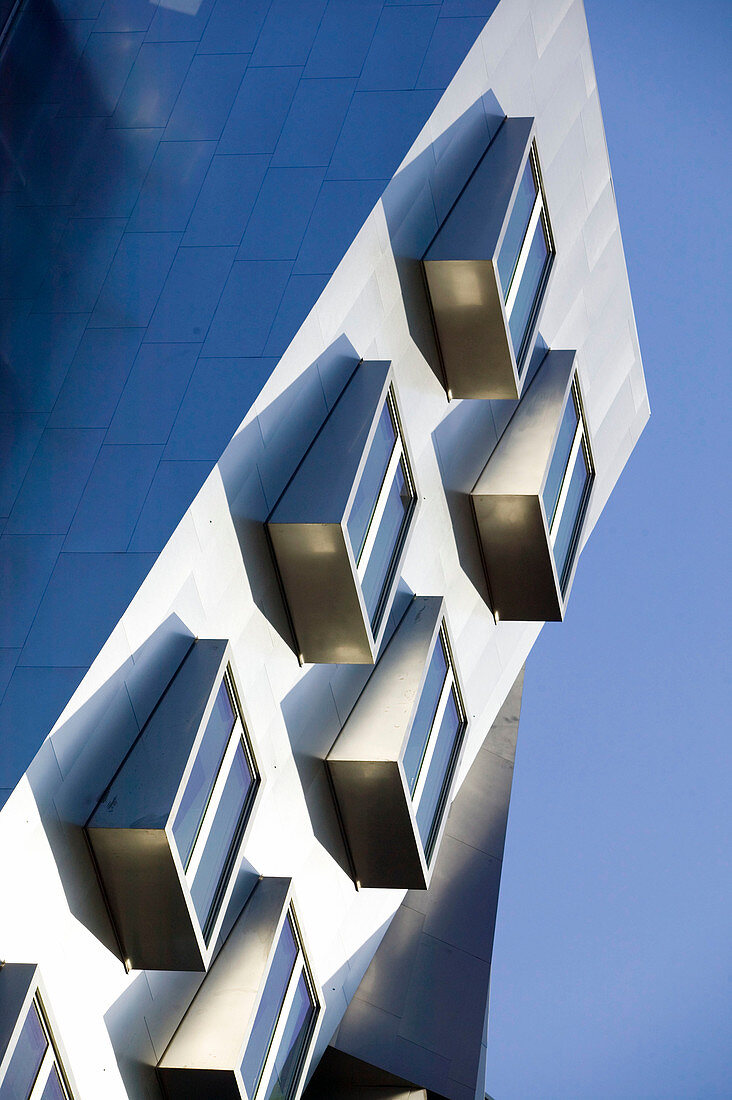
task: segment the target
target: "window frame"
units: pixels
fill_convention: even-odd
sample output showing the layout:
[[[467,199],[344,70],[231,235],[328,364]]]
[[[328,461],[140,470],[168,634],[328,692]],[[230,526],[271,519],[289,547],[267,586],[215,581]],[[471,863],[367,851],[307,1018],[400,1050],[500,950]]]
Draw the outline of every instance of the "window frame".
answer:
[[[31,1011],[35,1010],[46,1042],[46,1048],[28,1093],[22,1100],[40,1100],[55,1067],[65,1100],[75,1100],[75,1091],[70,1074],[64,1063],[64,1053],[54,1033],[54,1027],[47,1006],[47,999],[39,977],[37,973],[25,998],[23,1008],[17,1018],[13,1038],[3,1057],[6,1062],[0,1082],[0,1091],[3,1088],[22,1032]]]
[[[400,467],[410,495],[410,503],[401,522],[399,532],[391,554],[389,565],[373,614],[373,619],[365,608],[365,618],[376,645],[384,621],[386,609],[390,603],[395,578],[401,563],[402,554],[417,505],[418,497],[395,394],[393,380],[388,385],[384,400],[374,420],[374,428],[363,454],[359,472],[353,484],[344,520],[344,527],[354,564],[354,569],[365,604],[362,587],[390,493]],[[395,439],[386,469],[368,522],[362,547],[357,551],[351,541],[349,526],[350,517],[374,442],[384,408],[388,408]]]
[[[530,143],[527,160],[522,166],[517,179],[517,193],[507,212],[497,252],[496,265],[499,260],[505,237],[518,196],[518,190],[525,171],[526,163],[530,164],[536,192],[531,212],[508,285],[505,292],[499,276],[499,281],[506,317],[506,326],[513,349],[519,381],[522,381],[529,359],[529,355],[536,318],[542,303],[550,272],[556,256],[556,248],[550,223],[535,138]],[[527,260],[540,223],[547,247],[547,256],[526,322],[520,347],[514,347],[510,327],[511,317],[526,266]]]
[[[230,658],[225,665],[223,676],[218,678],[209,698],[208,714],[186,766],[168,820],[170,841],[181,867],[181,872],[207,952],[212,949],[224,902],[241,850],[243,841],[262,782],[234,676]],[[242,807],[210,906],[206,920],[202,921],[193,901],[193,884],[236,754],[239,743],[243,748],[245,760],[253,778]],[[234,715],[234,724],[217,767],[216,774],[197,828],[190,854],[184,862],[174,832],[174,826],[197,760],[202,749],[212,712],[222,685],[226,687]],[[192,874],[189,868],[197,853],[197,858]]]
[[[578,423],[575,429],[569,455],[561,479],[558,497],[551,517],[545,514],[544,492],[554,454],[553,450],[542,488],[541,498],[549,540],[563,600],[566,595],[576,556],[577,549],[595,477],[595,469],[592,457],[578,377],[576,371],[573,376],[568,395],[560,417],[555,448],[558,442],[558,434],[569,402],[573,401]],[[584,459],[588,476],[577,511],[567,551],[566,560],[560,574],[555,557],[555,544],[566,506],[569,489],[577,462]]]
[[[313,1009],[313,1013],[295,1070],[293,1088],[286,1100],[293,1100],[300,1090],[304,1069],[307,1063],[313,1039],[321,1014],[322,1007],[308,959],[302,935],[292,901],[285,908],[285,916],[274,939],[270,961],[252,1018],[253,1022],[265,993],[271,970],[271,966],[285,928],[289,923],[297,950],[296,956],[267,1046],[261,1070],[251,1096],[242,1080],[242,1092],[246,1100],[262,1100],[272,1083],[276,1059],[278,1055],[300,978],[304,976],[307,992]],[[239,1075],[241,1079],[241,1066],[248,1047],[248,1035],[239,1065]]]
[[[415,779],[414,790],[409,792],[415,821],[416,834],[422,846],[426,862],[429,869],[439,846],[438,842],[463,745],[468,724],[467,714],[461,692],[449,639],[446,621],[443,616],[434,642],[425,665],[425,678],[437,648],[441,644],[446,666],[446,672]],[[417,824],[417,814],[427,781],[443,718],[451,694],[454,699],[459,721],[447,766],[444,774],[432,823],[426,841],[423,840]],[[405,753],[414,729],[412,721],[402,751],[402,767]],[[422,693],[421,691],[415,705],[414,714],[416,716]]]

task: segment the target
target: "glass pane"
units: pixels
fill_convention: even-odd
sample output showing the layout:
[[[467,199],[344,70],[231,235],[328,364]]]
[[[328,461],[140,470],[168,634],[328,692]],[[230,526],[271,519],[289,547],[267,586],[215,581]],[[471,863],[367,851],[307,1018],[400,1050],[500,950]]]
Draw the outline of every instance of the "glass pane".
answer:
[[[289,1012],[281,1043],[275,1057],[275,1066],[272,1079],[267,1090],[265,1100],[287,1100],[296,1087],[299,1063],[310,1033],[310,1027],[315,1014],[315,1008],[304,975],[301,974],[296,987],[294,999]]]
[[[399,463],[389,493],[385,509],[362,581],[362,590],[372,629],[376,631],[376,620],[382,594],[390,578],[390,571],[394,556],[399,544],[404,526],[411,507],[412,497],[405,474],[403,463]]]
[[[348,534],[357,563],[361,554],[372,515],[374,511],[396,438],[395,432],[388,404],[385,404],[362,473],[347,523]]]
[[[530,157],[523,173],[497,262],[499,276],[504,297],[508,294],[511,280],[530,218],[537,192],[531,165]]]
[[[451,771],[450,767],[462,723],[453,691],[451,691],[439,730],[426,781],[416,814],[417,825],[428,859],[431,855],[430,846],[431,834],[441,807],[442,795],[450,776]]]
[[[283,927],[266,980],[265,986],[245,1052],[241,1068],[242,1077],[249,1096],[253,1096],[260,1078],[282,1006],[291,974],[298,954],[298,949],[290,922],[288,917]]]
[[[561,585],[563,591],[566,581],[566,574],[575,533],[577,529],[586,489],[590,476],[583,448],[581,448],[578,454],[574,469],[572,473],[567,496],[561,517],[554,545],[555,562]]]
[[[196,911],[203,927],[207,923],[219,884],[226,869],[239,826],[253,782],[253,777],[243,746],[240,740],[214,818],[191,888],[191,894]]]
[[[187,866],[203,816],[215,782],[235,721],[234,712],[225,682],[222,682],[173,826],[173,833],[183,865]]]
[[[557,441],[552,458],[543,494],[543,501],[546,516],[550,529],[560,493],[578,423],[578,417],[573,396],[570,394],[560,427]]]
[[[50,1075],[41,1097],[41,1100],[66,1100],[67,1095],[63,1087],[56,1067],[54,1066],[51,1071]]]
[[[23,1026],[12,1056],[7,1072],[0,1088],[0,1100],[27,1100],[35,1080],[47,1046],[47,1040],[35,1004],[32,1004]]]
[[[523,343],[543,277],[549,254],[544,230],[540,219],[537,225],[513,305],[509,319],[509,327],[516,359],[520,357]]]
[[[447,665],[441,640],[438,641],[431,658],[404,756],[403,763],[410,792],[413,795],[424,754],[447,671]]]

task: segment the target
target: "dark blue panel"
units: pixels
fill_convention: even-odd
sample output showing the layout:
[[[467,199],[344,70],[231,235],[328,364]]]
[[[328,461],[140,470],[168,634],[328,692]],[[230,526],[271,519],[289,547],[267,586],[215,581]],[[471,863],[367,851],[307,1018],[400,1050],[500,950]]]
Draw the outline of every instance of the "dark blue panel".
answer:
[[[103,286],[89,323],[90,327],[145,327],[149,322],[180,242],[180,233],[125,233]]]
[[[124,389],[106,438],[107,443],[135,443],[164,444],[167,440],[179,406],[193,370],[200,346],[199,344],[143,344]]]
[[[273,358],[208,358],[201,357],[198,361],[175,422],[165,452],[165,459],[207,459],[217,461],[271,373],[277,361]]]
[[[359,77],[382,9],[382,0],[362,0],[357,5],[345,4],[340,0],[330,0],[310,53],[304,73],[308,77]]]
[[[0,203],[0,224],[2,228],[2,247],[0,251],[0,300],[34,298],[42,280],[47,273],[50,261],[49,252],[58,241],[59,230],[63,232],[58,216],[30,206],[18,206],[15,196],[4,195]]]
[[[328,280],[329,275],[293,275],[290,279],[265,346],[265,354],[278,357],[282,355],[318,298]]]
[[[497,6],[498,0],[443,0],[441,14],[445,16],[477,16],[482,18],[485,24]]]
[[[63,536],[10,536],[5,534],[0,537],[0,588],[3,593],[3,612],[0,616],[0,647],[21,647],[24,643],[60,551],[63,540]]]
[[[150,324],[146,339],[153,341],[180,340],[199,340],[204,338],[216,308],[237,250],[223,247],[192,248],[179,249]]]
[[[6,534],[66,534],[104,438],[104,431],[95,429],[46,429],[41,438],[6,526]]]
[[[106,125],[105,118],[57,118],[41,120],[35,127],[32,142],[11,136],[10,149],[18,145],[18,166],[25,182],[25,193],[28,199],[40,205],[68,205],[74,203],[91,165],[96,159],[98,144]]]
[[[183,239],[183,245],[239,245],[261,186],[270,159],[268,155],[227,155],[214,157],[196,203]]]
[[[47,420],[47,414],[15,414],[0,414],[0,516],[8,517],[39,441]]]
[[[16,665],[20,650],[8,648],[0,648],[0,700],[1,702],[13,671]]]
[[[149,0],[105,0],[99,15],[96,26],[96,30],[113,32],[126,31],[147,31],[156,9],[156,3]]]
[[[276,65],[305,65],[326,6],[326,0],[273,0],[252,55],[252,64],[259,66]]]
[[[71,20],[82,19],[97,19],[105,0],[55,0],[56,7],[63,18]]]
[[[5,305],[0,323],[0,408],[4,411],[15,410],[25,412],[50,412],[58,394],[87,322],[87,315],[45,315],[27,316],[27,305],[15,313]]]
[[[95,159],[89,166],[78,192],[78,199],[73,212],[78,216],[95,216],[128,217],[132,212],[162,133],[162,129],[129,129],[125,130],[109,129],[100,135]]]
[[[36,0],[35,4],[26,6],[25,12],[18,18],[13,34],[9,37],[2,61],[3,79],[0,85],[0,102],[59,102],[66,94],[80,55],[93,25],[90,21],[83,24],[81,31],[70,32],[68,25],[61,20],[51,0]]]
[[[195,4],[180,4],[176,6],[181,10],[175,10],[171,7],[158,4],[146,36],[146,41],[154,42],[189,41],[198,43],[210,17],[215,0],[196,0]]]
[[[439,5],[420,6],[386,8],[382,13],[359,80],[358,90],[414,89],[440,9]]]
[[[485,22],[484,18],[474,17],[472,18],[442,18],[438,20],[417,81],[417,88],[431,88],[444,89],[455,74],[483,28]]]
[[[72,219],[54,255],[50,274],[44,282],[35,303],[34,312],[88,312],[93,308],[121,238],[125,223],[119,219]]]
[[[86,330],[63,385],[49,421],[49,427],[63,428],[74,427],[108,427],[115,410],[144,334],[142,329],[110,329]]]
[[[64,551],[126,551],[162,454],[162,446],[106,445],[102,446],[64,544]]]
[[[197,56],[193,60],[165,131],[164,138],[168,140],[218,140],[229,114],[248,62],[248,55],[233,54],[226,56]]]
[[[440,97],[439,91],[400,91],[380,92],[355,92],[328,173],[328,178],[343,179],[387,179],[391,177],[431,113]]]
[[[237,259],[292,259],[296,257],[319,191],[324,173],[323,168],[274,168],[267,172],[237,255]]]
[[[215,142],[180,141],[182,142],[160,142],[128,226],[129,231],[181,231],[185,229],[216,147]]]
[[[257,356],[263,353],[268,334],[281,300],[292,266],[289,261],[239,261],[234,264],[212,323],[203,351],[205,356]],[[246,303],[247,308],[242,308],[242,303]]]
[[[107,116],[113,113],[138,54],[144,37],[141,33],[93,33],[87,43],[59,114],[71,116]]]
[[[221,153],[272,153],[278,141],[283,124],[289,110],[300,76],[299,68],[254,68],[250,67],[245,74],[224,129],[217,151]]]
[[[247,0],[246,4],[238,0],[216,0],[211,17],[207,24],[198,52],[221,54],[237,52],[250,53],[254,47],[272,0]]]
[[[163,461],[159,465],[129,546],[130,552],[142,552],[159,553],[186,512],[190,504],[213,467],[213,461]]]
[[[273,157],[273,165],[321,165],[328,166],[355,87],[355,81],[351,79],[308,79],[300,82]]]
[[[82,554],[62,553],[50,579],[18,665],[86,666],[90,665],[154,563],[155,556],[150,554]],[[79,615],[79,608],[84,608],[84,615]]]
[[[168,120],[188,70],[195,48],[192,43],[145,43],[141,48],[113,116],[113,125],[151,127],[164,126]]]
[[[297,259],[294,270],[298,273],[332,273],[350,245],[359,229],[387,186],[387,180],[371,181],[327,181],[323,184]]]
[[[6,691],[0,710],[0,786],[14,786],[26,770],[84,675],[85,668],[16,668]]]

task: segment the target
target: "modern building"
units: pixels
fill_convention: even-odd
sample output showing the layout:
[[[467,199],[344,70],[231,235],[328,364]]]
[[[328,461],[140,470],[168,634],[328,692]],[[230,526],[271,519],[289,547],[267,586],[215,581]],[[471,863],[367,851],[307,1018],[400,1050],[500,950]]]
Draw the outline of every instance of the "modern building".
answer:
[[[449,0],[427,4],[351,0],[25,0],[2,6],[0,157],[2,176],[0,614],[0,1100],[70,1100],[483,1099],[492,943],[525,663],[544,621],[563,619],[582,549],[642,430],[649,412],[582,0]]]

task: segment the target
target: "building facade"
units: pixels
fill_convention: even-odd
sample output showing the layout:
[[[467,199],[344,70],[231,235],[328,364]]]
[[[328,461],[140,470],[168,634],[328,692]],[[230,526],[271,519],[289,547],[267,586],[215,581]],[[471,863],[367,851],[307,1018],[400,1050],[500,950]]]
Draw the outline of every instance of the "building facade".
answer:
[[[8,9],[0,62],[3,86],[2,496],[0,500],[0,770],[3,883],[0,921],[0,1098],[402,1098],[483,1098],[491,954],[524,666],[544,621],[563,619],[582,549],[645,424],[649,411],[583,7],[580,0],[455,0],[423,5],[361,0],[29,0]]]

